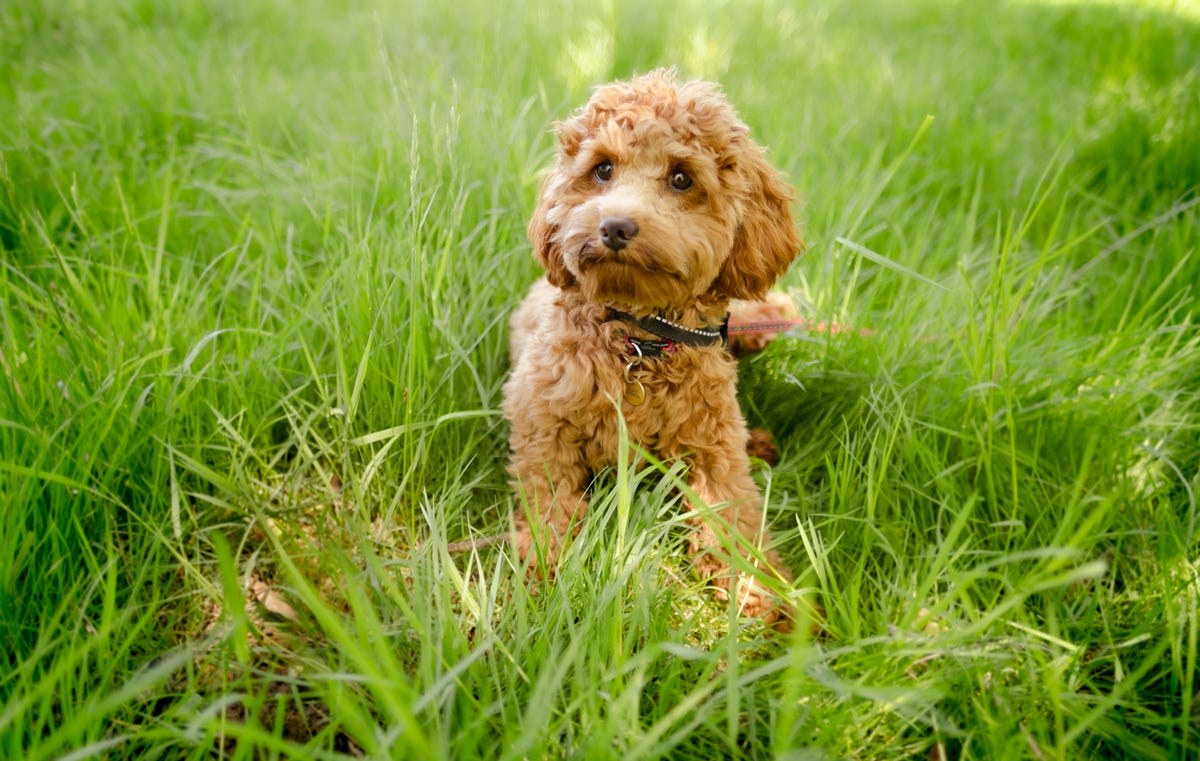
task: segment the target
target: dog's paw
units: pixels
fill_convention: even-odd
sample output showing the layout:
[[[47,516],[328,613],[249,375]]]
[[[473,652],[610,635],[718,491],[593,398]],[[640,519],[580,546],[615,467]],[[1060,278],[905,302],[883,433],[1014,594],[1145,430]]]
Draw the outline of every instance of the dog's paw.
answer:
[[[780,633],[792,632],[795,613],[792,607],[782,601],[775,595],[761,586],[754,578],[744,574],[739,574],[738,585],[738,607],[742,614],[760,619],[769,627]]]
[[[762,585],[760,581],[748,574],[738,573],[736,577],[737,601],[738,612],[742,616],[760,619],[769,628],[779,633],[788,633],[792,631],[796,615],[792,607]],[[728,602],[730,595],[728,584],[733,581],[732,575],[724,578],[716,577],[711,580],[715,583],[714,597],[721,602]]]
[[[779,452],[773,437],[770,432],[764,429],[750,429],[746,448],[747,454],[752,458],[761,460],[770,466],[777,465],[779,458]]]
[[[532,534],[528,529],[519,527],[511,533],[510,538],[511,543],[519,558],[526,563],[531,556],[534,545]]]
[[[532,580],[553,580],[558,558],[557,544],[548,541],[548,537],[544,535],[535,539],[528,528],[519,528],[511,534],[511,543],[525,567],[526,577]]]

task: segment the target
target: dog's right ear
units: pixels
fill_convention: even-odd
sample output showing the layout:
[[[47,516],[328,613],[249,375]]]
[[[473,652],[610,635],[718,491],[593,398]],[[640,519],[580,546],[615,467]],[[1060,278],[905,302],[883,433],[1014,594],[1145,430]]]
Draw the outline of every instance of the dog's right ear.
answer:
[[[556,175],[551,174],[544,183],[535,209],[527,229],[527,233],[533,247],[534,255],[546,272],[547,278],[550,283],[560,288],[568,287],[575,282],[574,277],[567,267],[563,258],[560,244],[554,239],[559,227],[550,222],[548,216],[552,204],[550,200],[554,195],[549,189]]]
[[[588,129],[585,113],[581,112],[572,118],[554,124],[559,153],[557,164],[542,184],[537,205],[528,226],[527,233],[533,246],[534,254],[546,272],[548,281],[558,287],[563,288],[575,284],[575,278],[566,266],[559,242],[555,240],[558,225],[550,221],[550,213],[555,205],[553,200],[559,198],[566,179],[562,173],[562,166],[577,154]]]

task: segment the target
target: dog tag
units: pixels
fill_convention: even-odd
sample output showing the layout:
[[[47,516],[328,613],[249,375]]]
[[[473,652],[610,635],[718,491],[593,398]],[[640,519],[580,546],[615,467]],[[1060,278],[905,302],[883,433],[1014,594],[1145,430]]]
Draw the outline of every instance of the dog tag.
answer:
[[[639,405],[645,400],[646,392],[642,383],[636,379],[627,380],[624,399],[634,406]]]

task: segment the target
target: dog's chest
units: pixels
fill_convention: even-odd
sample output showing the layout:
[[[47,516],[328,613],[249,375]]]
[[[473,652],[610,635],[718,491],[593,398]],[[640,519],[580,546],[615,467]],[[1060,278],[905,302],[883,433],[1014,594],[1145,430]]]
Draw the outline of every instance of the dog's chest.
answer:
[[[594,469],[615,462],[620,439],[620,423],[623,418],[628,439],[662,458],[679,456],[696,445],[689,432],[705,427],[704,422],[718,411],[735,404],[736,373],[731,359],[721,351],[687,352],[636,363],[624,355],[594,357],[590,369],[593,392],[580,420],[574,421],[583,431],[587,459]]]

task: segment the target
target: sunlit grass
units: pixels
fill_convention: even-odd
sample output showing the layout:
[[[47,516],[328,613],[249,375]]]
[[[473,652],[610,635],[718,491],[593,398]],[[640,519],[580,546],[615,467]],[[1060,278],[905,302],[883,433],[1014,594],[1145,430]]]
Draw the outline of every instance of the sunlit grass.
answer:
[[[489,5],[156,3],[51,1],[0,6],[0,709],[0,757],[34,759],[103,757],[652,758],[1192,758],[1196,753],[1200,333],[1196,326],[1200,214],[1200,32],[1192,3],[590,3],[503,9]],[[759,474],[779,548],[799,573],[794,595],[824,607],[821,636],[771,637],[711,597],[687,565],[676,464],[600,476],[591,516],[550,584],[532,585],[504,546],[450,556],[445,543],[504,532],[513,507],[499,397],[507,368],[507,314],[537,273],[523,231],[551,146],[550,128],[601,82],[663,64],[719,82],[797,189],[808,251],[782,283],[807,315],[848,329],[786,337],[742,367],[748,417],[776,432],[783,461]]]

